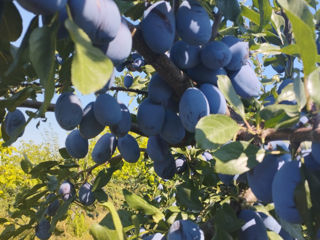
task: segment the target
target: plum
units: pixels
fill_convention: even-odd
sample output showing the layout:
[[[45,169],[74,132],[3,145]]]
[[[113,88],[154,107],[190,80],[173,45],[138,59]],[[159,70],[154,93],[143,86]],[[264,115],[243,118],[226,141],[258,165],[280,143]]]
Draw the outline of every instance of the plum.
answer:
[[[122,116],[121,109],[119,104],[115,98],[108,94],[102,94],[97,97],[97,98],[94,104],[94,114],[98,122],[102,125],[109,125],[107,126],[118,124],[120,121]]]
[[[234,175],[222,174],[218,174],[219,179],[223,182],[223,184],[227,185],[227,186],[232,184],[234,179]]]
[[[16,131],[21,128],[26,124],[26,120],[23,113],[19,110],[17,109],[12,112],[8,112],[6,116],[3,124],[4,124],[5,131],[6,133],[9,137],[13,137],[14,136]],[[19,136],[19,137],[23,135],[24,131],[23,129],[22,131]]]
[[[36,227],[36,232],[35,234],[39,239],[44,240],[49,239],[52,233],[50,231],[51,224],[50,223],[47,219],[42,219]]]
[[[55,106],[55,117],[57,121],[62,128],[66,130],[71,130],[75,128],[81,121],[82,120],[83,112],[80,99],[74,94],[70,92],[65,92],[60,95],[57,100]]]
[[[193,81],[197,82],[198,84],[209,83],[216,85],[217,85],[218,77],[218,75],[227,75],[226,71],[222,68],[215,70],[210,69],[206,68],[203,64],[200,64],[195,67],[187,70],[187,74],[191,77]]]
[[[232,83],[233,86],[235,90],[238,95],[244,98],[248,98],[255,97],[259,96],[259,92],[260,90],[261,84],[256,74],[252,68],[249,64],[246,64],[241,67],[241,69],[236,72],[232,73],[230,76]]]
[[[176,220],[171,226],[168,233],[167,238],[169,240],[204,240],[204,234],[203,232],[198,225],[190,220]]]
[[[279,74],[283,73],[285,71],[285,67],[279,64],[273,64],[271,65],[274,70]]]
[[[41,14],[46,15],[54,14],[55,12],[60,10],[66,6],[67,2],[67,0],[45,0],[47,1],[39,0],[17,0],[17,1],[22,7],[31,12],[37,15]]]
[[[154,170],[158,176],[162,178],[163,179],[172,179],[174,176],[176,172],[176,166],[175,161],[170,152],[165,160],[163,161],[154,161]]]
[[[179,116],[183,125],[187,131],[191,132],[195,132],[195,127],[199,120],[203,117],[207,115],[209,115],[209,106],[208,101],[203,93],[198,89],[194,87],[189,87],[183,94],[180,100],[179,105]]]
[[[267,232],[262,220],[258,214],[255,211],[247,209],[242,209],[239,214],[238,217],[244,221],[245,221],[245,223],[241,228],[239,235],[239,240],[253,240],[257,239],[262,240],[268,240]]]
[[[187,161],[185,157],[183,156],[181,157],[180,157],[175,160],[176,170],[177,173],[180,174],[186,171],[187,167]]]
[[[180,112],[179,111],[179,102],[173,95],[168,99],[167,106],[166,104],[165,108],[170,110],[176,113]]]
[[[164,235],[160,233],[156,233],[156,234],[146,236],[141,239],[145,240],[166,240],[166,239]]]
[[[180,119],[177,114],[169,109],[167,109],[165,114],[165,118],[160,134],[161,137],[169,143],[174,145],[180,143],[184,138],[186,133]]]
[[[216,87],[212,84],[202,84],[199,89],[203,92],[206,97],[208,101],[210,110],[210,114],[226,114],[227,108],[227,104],[225,99],[223,95],[217,87]]]
[[[312,156],[315,161],[319,164],[320,164],[320,142],[314,141],[312,142],[311,151],[312,149],[311,154]]]
[[[179,7],[176,16],[176,23],[177,31],[182,40],[192,45],[201,45],[206,43],[210,40],[212,32],[209,15],[199,2],[195,0],[190,0],[188,1],[183,1]]]
[[[139,146],[135,138],[132,136],[128,134],[123,137],[120,137],[118,140],[118,148],[120,153],[124,159],[125,160],[130,163],[134,163],[138,161],[140,156],[140,151]]]
[[[303,156],[304,157],[304,161],[306,168],[310,171],[320,171],[320,163],[317,162],[313,156],[312,153],[309,153]]]
[[[147,145],[147,149],[146,151],[150,158],[154,161],[161,162],[166,160],[170,154],[170,149],[168,143],[163,140],[158,134],[157,136],[153,136],[149,137]]]
[[[216,70],[225,66],[230,62],[232,58],[232,54],[228,46],[224,43],[220,41],[211,41],[202,48],[200,53],[202,64],[206,67],[210,69]]]
[[[49,205],[47,209],[47,214],[50,216],[55,216],[60,205],[59,200],[57,199],[55,194],[53,193],[51,193],[46,197],[48,201],[52,201]],[[54,199],[53,201],[51,200]]]
[[[96,119],[94,113],[94,102],[91,102],[84,108],[83,115],[82,119],[79,126],[79,130],[82,137],[88,139],[96,137],[96,136],[104,130],[104,125],[101,125]]]
[[[142,132],[148,136],[152,136],[155,135],[160,134],[164,122],[165,116],[165,109],[160,105],[152,103],[150,99],[146,98],[139,106],[137,114],[137,122]]]
[[[170,51],[170,58],[177,67],[181,69],[189,69],[197,66],[200,62],[200,47],[198,46],[191,45],[181,40],[176,42],[173,46]]]
[[[160,1],[151,5],[144,13],[143,19],[140,24],[142,32],[143,37],[146,43],[151,50],[156,53],[160,54],[164,53],[170,49],[173,44],[175,36],[175,20],[174,13],[169,3],[164,1]]]
[[[73,198],[75,196],[75,192],[74,185],[68,181],[64,181],[60,186],[59,189],[59,193],[62,197],[62,199],[66,201]]]
[[[241,67],[247,63],[249,56],[249,45],[247,42],[243,42],[239,39],[233,36],[225,36],[221,41],[227,45],[232,54],[232,58],[230,62],[224,67],[229,71],[236,71],[240,69]]]
[[[112,61],[114,65],[117,65],[125,61],[125,60],[130,54],[132,46],[132,38],[130,30],[127,25],[125,21],[125,20],[122,19],[119,31],[117,33],[116,37],[111,41],[101,47],[102,50],[106,55]]]
[[[289,222],[298,224],[302,222],[301,217],[295,203],[295,199],[294,194],[296,186],[300,183],[301,179],[300,168],[300,161],[292,161],[290,162],[286,162],[275,175],[272,185],[272,196],[275,207],[275,210],[279,217]]]
[[[95,145],[92,152],[92,160],[98,164],[102,164],[109,160],[113,154],[115,150],[117,145],[117,141],[116,137],[112,134],[111,133],[107,133],[102,136],[99,139]]]
[[[88,140],[82,137],[79,130],[73,130],[67,137],[65,142],[65,146],[67,151],[70,155],[71,157],[76,158],[83,158],[87,155],[88,151]]]
[[[134,70],[139,71],[145,64],[144,58],[141,55],[137,53],[134,53],[131,55],[132,61],[131,65]]]
[[[205,151],[202,155],[204,157],[206,161],[209,161],[213,159],[213,157],[210,153]]]
[[[111,132],[116,136],[118,137],[122,137],[124,136],[130,131],[131,127],[131,115],[129,110],[124,103],[120,103],[121,113],[121,119],[119,123],[115,125],[111,125],[110,128]]]
[[[173,94],[173,90],[161,76],[157,73],[155,73],[152,77],[148,86],[148,96],[151,101],[158,104],[167,105],[169,99],[172,95]]]
[[[129,74],[127,74],[124,78],[124,85],[126,88],[130,88],[133,82],[133,77]]]
[[[97,0],[93,1],[89,0],[69,0],[68,2],[71,12],[73,19],[78,26],[84,30],[88,35],[91,39],[94,44],[98,45],[102,45],[106,44],[115,38],[120,28],[121,22],[121,18],[119,10],[116,3],[112,0]]]
[[[92,205],[93,204],[95,200],[95,196],[93,192],[92,191],[92,185],[88,183],[85,183],[80,187],[79,192],[79,200],[83,205],[88,206]]]

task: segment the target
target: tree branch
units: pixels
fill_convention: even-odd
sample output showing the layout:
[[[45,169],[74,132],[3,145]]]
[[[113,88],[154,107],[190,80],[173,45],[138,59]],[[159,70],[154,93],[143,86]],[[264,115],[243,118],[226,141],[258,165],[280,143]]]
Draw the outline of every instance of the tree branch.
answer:
[[[212,41],[217,37],[220,23],[222,18],[222,14],[219,10],[215,15],[214,13],[214,22],[212,28],[212,32],[211,41]]]
[[[148,92],[143,90],[135,89],[130,89],[123,87],[111,87],[110,90],[115,91],[120,91],[129,92],[133,92],[139,94],[148,95]]]

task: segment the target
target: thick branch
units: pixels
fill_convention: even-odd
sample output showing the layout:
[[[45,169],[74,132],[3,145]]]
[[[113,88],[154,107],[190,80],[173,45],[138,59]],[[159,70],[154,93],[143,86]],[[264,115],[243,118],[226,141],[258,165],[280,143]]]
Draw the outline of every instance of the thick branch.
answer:
[[[38,101],[28,100],[24,101],[20,106],[21,107],[31,108],[35,109],[39,109],[43,103]],[[53,112],[55,107],[55,104],[50,104],[47,109],[47,111],[49,111]]]

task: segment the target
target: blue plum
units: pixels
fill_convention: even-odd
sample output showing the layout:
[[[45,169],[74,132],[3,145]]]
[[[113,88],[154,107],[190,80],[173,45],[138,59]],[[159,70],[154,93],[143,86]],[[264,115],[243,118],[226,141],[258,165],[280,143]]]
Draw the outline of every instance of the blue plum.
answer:
[[[158,136],[153,136],[149,137],[147,145],[147,149],[146,151],[150,158],[154,161],[160,162],[165,161],[168,159],[171,153],[170,152],[170,148],[167,142],[164,141],[161,137],[157,135]]]
[[[50,223],[47,219],[42,219],[36,227],[36,232],[35,234],[39,239],[44,240],[49,239],[51,237],[52,233],[50,231],[51,224]]]
[[[163,78],[157,73],[155,73],[152,77],[148,86],[148,96],[151,101],[158,104],[162,104],[162,105],[166,106],[169,100],[173,93],[173,90]]]
[[[88,140],[82,137],[79,130],[73,130],[67,137],[65,143],[66,149],[69,154],[74,158],[83,158],[87,155],[88,151]]]
[[[104,130],[104,125],[101,125],[96,119],[94,113],[94,102],[90,102],[84,109],[83,112],[83,116],[79,126],[79,130],[82,137],[88,139],[96,137],[96,136]]]
[[[16,131],[20,131],[18,129],[23,127],[26,123],[26,120],[23,113],[19,110],[17,109],[12,112],[8,112],[6,116],[3,124],[4,124],[6,134],[10,137],[12,137],[14,136]],[[22,136],[24,132],[24,130],[23,130],[19,136]]]
[[[129,131],[131,128],[131,115],[129,110],[125,104],[121,103],[120,102],[121,114],[121,119],[119,123],[115,125],[111,125],[110,128],[111,132],[116,136],[118,137],[122,137],[126,135]]]
[[[225,43],[229,48],[232,54],[232,58],[228,65],[224,67],[230,71],[235,71],[239,70],[242,66],[246,64],[249,57],[249,45],[247,42],[243,42],[239,39],[233,36],[225,36],[221,41]]]
[[[173,11],[169,3],[164,1],[159,1],[150,6],[144,13],[144,17],[140,24],[142,32],[143,37],[146,43],[153,52],[160,54],[164,53],[170,49],[173,44],[175,36],[175,19]]]
[[[129,74],[127,74],[124,78],[124,85],[126,88],[130,88],[133,82],[133,77]]]
[[[37,15],[41,14],[46,15],[54,14],[55,12],[60,10],[66,6],[67,2],[67,0],[45,0],[47,1],[39,0],[17,0],[17,1],[22,7],[31,12],[32,12]]]
[[[160,233],[156,233],[156,234],[146,236],[141,239],[145,240],[166,240],[166,239],[164,235]]]
[[[204,234],[203,232],[198,225],[190,220],[176,220],[171,226],[168,233],[167,238],[169,240],[204,240]]]
[[[118,140],[118,148],[120,153],[124,159],[125,160],[130,163],[134,163],[138,161],[140,156],[140,151],[139,146],[135,138],[132,136],[128,134],[123,137],[120,137]]]
[[[91,39],[94,44],[98,45],[102,45],[106,44],[110,41],[115,38],[120,28],[121,22],[121,18],[119,10],[116,4],[113,0],[98,0],[94,1],[88,0],[69,0],[68,2],[71,12],[73,19],[78,26],[84,30],[88,35]]]
[[[94,114],[98,122],[102,125],[109,125],[107,126],[118,124],[120,121],[122,116],[121,109],[119,104],[115,98],[108,94],[102,94],[97,97],[97,98],[94,104]]]
[[[317,162],[313,156],[312,153],[309,153],[304,156],[304,162],[307,169],[311,171],[320,171],[320,163]]]
[[[179,101],[177,99],[176,100],[172,94],[171,98],[169,98],[169,99],[166,106],[164,107],[167,109],[169,109],[174,112],[177,113],[179,112]]]
[[[206,67],[210,69],[216,70],[225,66],[230,62],[232,58],[232,54],[228,46],[224,43],[220,41],[212,41],[207,44],[201,49],[201,58],[202,64]]]
[[[88,183],[85,183],[80,187],[79,192],[79,200],[83,205],[88,206],[92,205],[93,204],[95,200],[95,196],[93,192],[92,191],[92,185]]]
[[[173,46],[170,51],[170,57],[173,62],[178,68],[183,69],[188,69],[192,68],[196,66],[200,63],[200,47],[198,46],[191,45],[181,40],[176,42]]]
[[[272,196],[275,207],[275,210],[279,217],[291,223],[301,223],[302,221],[301,217],[295,203],[294,197],[295,187],[299,184],[301,180],[300,167],[300,161],[292,161],[284,164],[280,169],[275,175],[272,185]]]
[[[209,69],[204,66],[201,64],[200,64],[195,67],[187,70],[187,74],[191,77],[193,81],[197,82],[198,84],[209,83],[216,85],[217,85],[218,77],[218,75],[227,75],[226,71],[222,68],[215,70]]]
[[[172,179],[174,176],[176,172],[176,166],[175,161],[172,155],[170,154],[168,154],[167,158],[163,161],[154,161],[154,171],[155,171],[157,175],[163,179]]]
[[[177,31],[182,40],[192,45],[201,45],[206,43],[210,40],[212,32],[209,15],[199,2],[194,0],[190,0],[188,1],[183,1],[180,6],[176,14],[176,19]]]
[[[47,201],[52,201],[49,205],[47,209],[47,214],[50,216],[55,216],[60,205],[59,200],[58,200],[56,195],[53,193],[49,194],[46,198],[47,198]]]
[[[238,216],[238,217],[244,221],[245,221],[245,223],[241,228],[241,230],[239,234],[239,240],[257,240],[255,239],[263,240],[268,240],[267,232],[263,222],[260,217],[255,211],[247,209],[242,209],[244,210],[241,210]]]
[[[184,138],[186,133],[180,119],[177,114],[169,109],[167,109],[165,114],[165,118],[161,131],[160,136],[166,141],[171,144],[177,144],[181,142]]]
[[[207,115],[209,115],[209,106],[208,101],[205,96],[199,89],[193,87],[189,87],[183,94],[180,100],[179,105],[179,116],[183,125],[187,131],[191,132],[195,132],[195,127],[199,120],[203,117]]]
[[[152,136],[155,135],[160,134],[165,118],[165,109],[160,105],[152,103],[150,99],[146,98],[139,106],[137,114],[137,122],[142,132],[148,136]]]
[[[255,97],[259,96],[259,92],[261,87],[261,84],[256,74],[252,68],[249,64],[244,64],[239,71],[235,72],[230,76],[231,78],[232,84],[235,90],[238,95],[244,98],[248,98]]]
[[[74,198],[75,194],[75,192],[74,185],[68,181],[64,181],[60,186],[59,189],[59,193],[62,197],[62,199],[66,201],[71,199]]]
[[[183,156],[181,157],[180,157],[175,160],[176,170],[177,173],[180,174],[186,171],[187,167],[187,161],[185,157]]]
[[[106,54],[106,56],[110,58],[114,64],[115,65],[117,65],[125,61],[125,60],[130,54],[132,47],[132,38],[130,30],[127,25],[124,19],[123,21],[122,19],[119,31],[117,33],[116,37],[111,41],[101,47],[102,51]]]
[[[107,133],[102,136],[99,139],[95,145],[92,152],[92,160],[98,164],[102,164],[104,163],[111,158],[115,150],[117,145],[117,141],[116,137],[112,134],[111,133]]]
[[[285,71],[285,67],[279,64],[273,64],[271,65],[274,70],[279,74],[283,73]]]
[[[95,92],[96,95],[97,93],[97,95],[106,93],[108,89],[109,90],[114,84],[115,80],[115,71],[113,68],[113,71],[108,81],[105,86],[101,89]]]
[[[222,174],[218,174],[219,179],[223,182],[223,184],[227,185],[227,186],[232,184],[234,179],[234,175]]]
[[[67,93],[62,93],[58,98],[56,102],[55,109],[55,116],[57,121],[62,128],[66,130],[71,130],[75,128],[81,121],[83,114],[83,112],[80,99],[74,94],[70,92],[65,92]]]
[[[145,64],[144,58],[141,55],[137,53],[134,53],[131,55],[132,61],[131,65],[134,70],[139,71]]]
[[[312,148],[311,154],[314,160],[319,164],[320,164],[320,142],[313,141],[312,143],[311,150]]]
[[[210,114],[225,114],[227,110],[227,104],[225,99],[223,95],[217,87],[216,87],[212,84],[202,84],[199,89],[203,92],[206,97],[208,101],[210,110]]]

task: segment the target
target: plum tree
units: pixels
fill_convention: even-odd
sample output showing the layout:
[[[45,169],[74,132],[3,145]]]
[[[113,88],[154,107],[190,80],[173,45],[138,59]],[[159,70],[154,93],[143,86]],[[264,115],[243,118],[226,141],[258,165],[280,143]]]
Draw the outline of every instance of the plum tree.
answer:
[[[129,131],[131,127],[131,117],[130,112],[126,105],[122,103],[120,103],[121,113],[121,119],[119,123],[110,126],[110,129],[113,134],[118,137],[122,137],[126,135]]]
[[[50,0],[46,1],[36,0],[17,0],[20,5],[27,10],[34,13],[35,14],[39,14],[48,15],[53,14],[58,11],[62,9],[66,6],[67,2],[67,0]]]
[[[193,80],[199,84],[208,83],[212,84],[217,85],[218,75],[227,75],[226,71],[222,68],[220,68],[216,70],[209,69],[204,66],[203,64],[200,64],[195,67],[191,69],[188,69],[187,73],[192,79]]]
[[[88,140],[82,137],[79,130],[73,130],[67,137],[65,142],[65,146],[67,151],[72,157],[77,158],[83,158],[87,155],[88,151]]]
[[[218,88],[216,87],[212,84],[207,83],[205,84],[201,84],[199,88],[203,93],[206,97],[208,101],[210,110],[210,114],[225,114],[227,110],[227,104],[225,98]]]
[[[169,109],[167,109],[165,113],[165,117],[163,125],[160,134],[161,138],[162,138],[170,144],[177,144],[181,142],[184,138],[186,133],[181,121],[178,115],[174,112]]]
[[[248,209],[242,209],[239,214],[238,217],[244,221],[246,222],[242,225],[241,230],[239,233],[239,240],[252,240],[256,239],[267,240],[268,238],[265,226],[264,226],[263,222],[259,216],[255,211]]]
[[[93,192],[92,191],[92,185],[88,183],[85,183],[80,187],[79,192],[79,200],[83,205],[88,206],[92,205],[93,204],[95,200],[95,196]]]
[[[155,103],[164,105],[165,107],[167,104],[169,99],[172,95],[173,91],[171,87],[167,84],[165,80],[162,79],[158,73],[155,73],[152,77],[148,86],[148,96],[151,101]]]
[[[210,19],[208,14],[198,1],[192,0],[185,0],[180,5],[176,15],[176,19],[177,31],[182,40],[192,45],[201,45],[206,43],[209,41],[212,32],[211,29]]]
[[[175,42],[170,51],[170,58],[176,66],[180,68],[181,69],[188,69],[192,68],[196,66],[200,63],[200,47],[198,46],[191,45],[181,40]]]
[[[126,88],[130,88],[133,82],[133,77],[129,74],[127,74],[124,78],[124,85]]]
[[[117,145],[117,141],[116,137],[113,134],[107,133],[102,136],[99,139],[95,145],[92,152],[92,157],[93,161],[99,164],[101,164],[105,162],[110,159],[115,150]]]
[[[139,146],[135,138],[132,136],[128,134],[124,136],[119,138],[118,141],[118,147],[119,151],[124,159],[125,160],[130,163],[134,163],[138,161],[140,156],[140,151]]]
[[[116,99],[110,95],[108,94],[102,94],[97,97],[97,98],[94,104],[94,114],[98,122],[102,125],[106,126],[115,125],[119,123],[122,115],[120,106]]]
[[[175,19],[173,11],[169,3],[164,1],[160,1],[153,4],[144,12],[144,16],[141,22],[141,28],[144,40],[153,52],[158,53],[164,53],[170,49],[173,44],[175,36]],[[157,25],[156,29],[154,26]]]
[[[181,240],[183,239],[188,240],[195,239],[204,240],[204,234],[203,232],[197,224],[189,220],[177,220],[171,225],[167,238],[169,240]]]
[[[220,41],[212,41],[208,43],[201,49],[201,58],[202,64],[206,67],[210,69],[216,70],[225,66],[228,65],[232,58],[232,54],[228,46],[224,43]]]
[[[57,121],[62,128],[66,130],[71,130],[75,128],[81,121],[83,114],[83,112],[80,99],[74,94],[70,92],[65,92],[67,93],[62,93],[58,98],[56,102],[55,109],[55,116]]]
[[[59,193],[62,197],[62,199],[66,201],[74,198],[75,196],[75,192],[74,185],[68,181],[64,181],[60,186],[59,189]]]
[[[50,231],[50,226],[51,228],[50,222],[46,219],[42,219],[36,227],[36,235],[39,239],[44,240],[49,239],[51,237],[52,233]]]
[[[12,112],[8,112],[5,118],[4,123],[4,128],[7,135],[11,137],[14,136],[15,133],[26,124],[26,120],[22,112],[18,109],[17,109]],[[23,129],[19,136],[22,136],[24,131]]]

